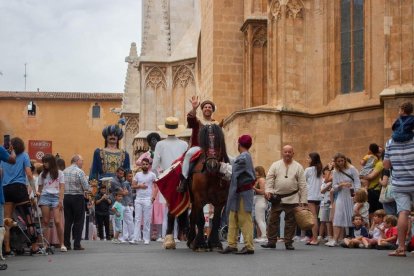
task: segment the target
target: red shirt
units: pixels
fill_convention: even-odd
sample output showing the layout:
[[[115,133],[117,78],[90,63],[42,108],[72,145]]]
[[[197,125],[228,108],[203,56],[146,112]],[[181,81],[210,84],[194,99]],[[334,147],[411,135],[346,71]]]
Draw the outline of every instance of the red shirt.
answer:
[[[388,229],[385,234],[387,239],[392,237],[395,236],[395,239],[389,241],[387,242],[396,243],[397,239],[398,232],[397,231],[397,227],[392,227]]]
[[[188,113],[187,115],[187,119],[188,127],[192,129],[192,133],[190,141],[190,148],[195,146],[199,146],[198,136],[200,128],[204,125],[209,123],[205,121],[204,122],[191,114],[192,113]],[[213,121],[216,125],[218,123],[213,119],[212,118],[212,123]]]

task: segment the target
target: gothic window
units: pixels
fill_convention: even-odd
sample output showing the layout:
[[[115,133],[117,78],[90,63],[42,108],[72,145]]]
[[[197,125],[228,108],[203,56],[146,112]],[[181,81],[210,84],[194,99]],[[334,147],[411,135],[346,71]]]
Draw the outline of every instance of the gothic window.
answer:
[[[36,116],[36,105],[31,101],[28,106],[28,115],[33,117]]]
[[[364,0],[341,0],[341,93],[345,94],[353,92],[359,92],[364,90]]]
[[[100,107],[97,102],[96,104],[95,102],[95,106],[93,106],[92,111],[92,118],[100,118]]]

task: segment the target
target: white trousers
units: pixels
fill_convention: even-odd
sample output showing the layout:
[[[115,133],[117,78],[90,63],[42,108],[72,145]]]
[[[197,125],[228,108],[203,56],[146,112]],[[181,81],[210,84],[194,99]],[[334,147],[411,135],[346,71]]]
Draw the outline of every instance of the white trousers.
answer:
[[[134,231],[133,212],[133,207],[131,206],[124,206],[123,215],[123,228],[122,237],[119,239],[123,240],[128,241],[126,240],[132,241],[134,236]]]
[[[168,208],[166,205],[165,207],[163,220],[162,229],[162,237],[163,239],[166,235],[166,233],[168,225]],[[178,237],[178,228],[177,219],[175,219],[174,228],[174,238],[177,239]]]
[[[141,237],[141,226],[142,216],[144,221],[143,228],[143,238],[144,242],[150,242],[150,227],[151,219],[152,203],[150,199],[136,199],[135,202],[135,222],[134,237],[134,241],[139,241]]]
[[[188,178],[190,161],[194,154],[198,152],[200,149],[200,147],[196,146],[191,148],[187,151],[183,161],[182,168],[182,174],[186,179]]]
[[[255,204],[255,219],[258,225],[262,235],[262,237],[266,236],[266,228],[265,213],[267,209],[268,205],[268,203],[264,196],[265,195],[256,195],[254,196]]]

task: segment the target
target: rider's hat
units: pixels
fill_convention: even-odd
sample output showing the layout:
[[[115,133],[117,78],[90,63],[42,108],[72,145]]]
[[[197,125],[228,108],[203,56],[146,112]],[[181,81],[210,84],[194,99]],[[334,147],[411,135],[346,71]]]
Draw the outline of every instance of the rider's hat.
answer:
[[[160,131],[167,135],[177,135],[183,132],[186,128],[184,125],[179,125],[178,123],[178,119],[174,117],[167,117],[165,121],[165,125],[159,125],[158,127]]]
[[[213,112],[215,112],[216,108],[215,104],[211,101],[207,100],[203,102],[202,102],[200,106],[201,106],[201,109],[203,109],[204,105],[209,104],[212,106]]]

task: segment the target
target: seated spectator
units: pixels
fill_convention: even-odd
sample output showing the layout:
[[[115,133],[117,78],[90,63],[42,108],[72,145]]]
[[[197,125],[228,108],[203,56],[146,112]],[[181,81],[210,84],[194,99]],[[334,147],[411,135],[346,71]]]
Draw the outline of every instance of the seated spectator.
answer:
[[[378,239],[378,244],[377,249],[380,250],[394,250],[398,248],[397,241],[397,220],[396,216],[388,215],[384,217],[384,227],[380,228],[382,236],[382,238]]]
[[[382,238],[382,234],[381,230],[384,226],[383,221],[384,218],[387,214],[385,210],[381,209],[378,210],[374,212],[374,216],[371,223],[371,227],[369,233],[369,238],[364,238],[367,240],[368,244],[367,248],[369,249],[376,248],[379,239]],[[364,245],[366,244],[365,242]]]
[[[353,233],[351,234],[351,238],[345,238],[343,243],[342,246],[345,247],[352,248],[357,247],[355,248],[361,247],[368,246],[368,241],[363,239],[368,237],[368,233],[367,229],[363,226],[363,219],[361,215],[357,214],[355,214],[352,219],[355,227],[353,229]]]

